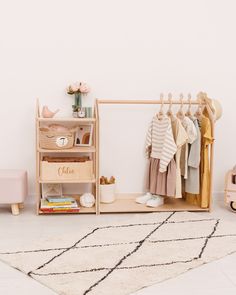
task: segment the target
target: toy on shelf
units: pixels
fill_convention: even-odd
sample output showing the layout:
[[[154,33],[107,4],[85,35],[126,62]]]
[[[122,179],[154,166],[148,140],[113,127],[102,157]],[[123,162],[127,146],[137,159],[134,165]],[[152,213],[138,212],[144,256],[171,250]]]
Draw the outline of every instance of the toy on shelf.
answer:
[[[229,203],[231,208],[235,213],[236,211],[236,166],[234,166],[234,168],[232,170],[228,171],[225,177],[225,203]]]
[[[93,194],[89,193],[84,193],[80,198],[80,205],[84,207],[89,208],[93,207],[95,203],[95,198]]]
[[[55,114],[59,112],[59,109],[58,109],[54,112],[53,112],[50,110],[49,110],[48,106],[43,106],[42,111],[42,117],[45,118],[53,118]]]

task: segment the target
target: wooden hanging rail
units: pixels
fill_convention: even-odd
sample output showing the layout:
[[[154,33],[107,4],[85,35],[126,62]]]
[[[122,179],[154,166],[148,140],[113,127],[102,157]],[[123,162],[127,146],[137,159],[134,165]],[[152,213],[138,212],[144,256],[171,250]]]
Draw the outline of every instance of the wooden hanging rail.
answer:
[[[210,152],[210,177],[209,196],[210,194],[209,207],[207,208],[201,208],[198,206],[189,204],[182,199],[166,198],[166,203],[163,205],[156,208],[150,208],[144,205],[136,204],[134,199],[138,194],[126,193],[118,194],[116,202],[109,204],[101,204],[100,201],[99,182],[97,179],[97,214],[102,213],[129,212],[146,212],[169,211],[210,211],[211,209],[212,198],[213,170],[214,148],[214,140],[211,145]],[[191,95],[188,100],[184,100],[182,94],[180,95],[180,99],[172,99],[172,95],[171,92],[168,96],[168,99],[164,99],[163,93],[161,94],[160,99],[152,100],[122,100],[100,99],[96,99],[95,104],[95,111],[97,119],[98,120],[96,125],[97,133],[97,145],[99,149],[99,123],[100,119],[99,112],[99,105],[111,104],[116,105],[132,105],[136,104],[143,105],[165,105],[169,104],[178,105],[201,105],[207,110],[211,124],[212,128],[212,135],[214,139],[214,127],[215,119],[212,108],[210,104],[211,100],[205,92],[200,92],[195,100],[191,100]],[[96,167],[97,175],[100,175],[99,170],[100,172],[99,161],[97,160]]]
[[[109,100],[97,99],[97,103],[100,104],[170,104],[170,101],[168,100],[162,100],[164,101],[158,100]],[[172,100],[171,103],[174,104],[182,104],[189,105],[189,101],[187,100],[183,100],[182,102],[179,100]],[[200,101],[196,100],[192,100],[191,103],[193,105],[198,105],[200,104]],[[205,104],[206,106],[206,102],[202,102],[201,104],[204,106]]]

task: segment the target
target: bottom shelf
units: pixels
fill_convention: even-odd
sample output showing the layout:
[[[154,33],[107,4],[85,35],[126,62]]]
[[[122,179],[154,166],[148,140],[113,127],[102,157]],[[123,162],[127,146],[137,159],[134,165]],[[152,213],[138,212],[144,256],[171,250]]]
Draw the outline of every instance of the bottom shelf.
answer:
[[[77,201],[80,207],[80,211],[78,212],[45,212],[44,210],[44,212],[40,210],[40,209],[39,207],[38,214],[41,215],[51,215],[58,214],[56,215],[61,214],[96,214],[96,206],[94,205],[93,207],[89,208],[84,207],[80,206],[79,201],[79,197],[81,196],[75,195],[70,195],[68,196],[74,197]]]
[[[211,210],[208,208],[202,208],[196,205],[192,205],[187,203],[184,199],[178,199],[170,198],[166,197],[164,205],[154,208],[148,207],[144,204],[139,204],[135,202],[135,198],[141,194],[120,194],[114,203],[105,204],[100,202],[99,209],[99,213],[132,213],[157,212],[180,211],[189,211],[208,212]],[[79,212],[44,212],[39,209],[38,213],[39,215],[68,214],[96,214],[96,207],[94,206],[91,208],[86,208],[81,206]],[[72,197],[79,199],[78,195]]]
[[[39,215],[47,215],[62,214],[95,214],[96,212],[95,206],[91,208],[80,207],[80,211],[78,212],[62,212],[64,213],[60,212],[44,212],[39,209]]]
[[[119,195],[118,197],[114,203],[106,204],[102,203],[101,202],[99,206],[100,208],[100,213],[125,213],[140,212],[144,212],[177,211],[200,211],[204,212],[204,211],[208,212],[209,208],[204,209],[196,205],[192,205],[187,203],[184,199],[178,199],[170,198],[166,197],[164,205],[155,208],[149,207],[148,207],[144,204],[139,204],[135,202],[135,198],[141,194],[122,194],[122,199]]]

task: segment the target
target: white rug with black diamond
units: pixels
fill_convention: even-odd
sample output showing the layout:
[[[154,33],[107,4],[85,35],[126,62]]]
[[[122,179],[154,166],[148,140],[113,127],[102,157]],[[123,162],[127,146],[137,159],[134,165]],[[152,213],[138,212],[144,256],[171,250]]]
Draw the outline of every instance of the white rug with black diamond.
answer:
[[[7,252],[0,249],[0,259],[52,289],[59,294],[68,295],[96,294],[103,295],[107,294],[117,295],[130,294],[142,288],[176,276],[191,269],[229,254],[236,252],[236,226],[211,217],[207,214],[202,214],[183,212],[165,212],[149,214],[138,214],[127,222],[97,226],[93,228],[79,228],[77,232],[72,235],[66,235],[41,241],[34,245],[27,245],[22,248]]]

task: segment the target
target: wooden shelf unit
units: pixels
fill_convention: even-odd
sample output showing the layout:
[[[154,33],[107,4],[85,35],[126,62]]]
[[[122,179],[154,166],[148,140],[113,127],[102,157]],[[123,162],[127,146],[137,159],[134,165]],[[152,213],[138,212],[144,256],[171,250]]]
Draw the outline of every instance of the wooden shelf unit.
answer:
[[[161,104],[169,104],[169,101],[151,100],[98,100],[97,98],[95,105],[95,110],[94,117],[82,119],[76,118],[62,118],[58,117],[54,118],[41,118],[40,116],[38,103],[37,102],[36,117],[36,197],[37,214],[43,215],[62,214],[85,214],[90,213],[94,214],[107,213],[125,213],[152,212],[185,211],[194,211],[199,212],[210,211],[211,207],[211,197],[210,199],[209,208],[202,208],[196,205],[191,205],[184,201],[184,199],[165,198],[165,204],[156,208],[147,207],[146,205],[138,204],[135,202],[135,198],[140,194],[125,193],[117,195],[116,202],[109,204],[100,203],[99,186],[99,179],[100,175],[99,170],[99,105],[106,104],[150,104],[154,105]],[[94,168],[94,178],[87,181],[77,180],[79,181],[71,180],[60,181],[63,183],[92,183],[92,191],[96,200],[95,206],[91,208],[80,207],[81,209],[79,213],[63,213],[57,212],[51,213],[45,213],[40,210],[41,188],[41,183],[58,183],[58,181],[42,181],[40,178],[40,161],[43,155],[48,154],[66,154],[71,155],[77,153],[90,153],[93,160]],[[40,148],[38,140],[39,134],[39,126],[52,122],[74,124],[84,123],[94,123],[93,138],[93,146],[89,147],[73,147],[72,149],[58,150],[48,150]],[[211,123],[213,136],[214,138],[214,120],[212,111],[207,97],[200,103],[207,109]],[[211,145],[209,159],[210,157],[210,197],[212,193],[213,161],[214,157],[214,141]],[[180,100],[173,100],[172,104],[181,104]],[[199,101],[192,101],[192,105],[198,105]],[[189,104],[189,101],[182,101],[182,104]]]
[[[97,138],[98,140],[97,131],[97,116],[96,109],[93,118],[64,118],[66,117],[44,118],[40,117],[40,110],[39,103],[37,100],[36,107],[36,169],[36,211],[38,215],[66,214],[84,214],[88,213],[92,214],[96,214],[98,206],[98,201],[97,197],[98,193],[98,183],[99,179],[98,174],[98,159]],[[80,212],[62,212],[44,212],[40,210],[40,204],[42,188],[42,183],[50,183],[73,184],[91,184],[91,191],[95,197],[95,205],[91,208],[87,208],[80,206]],[[77,153],[79,156],[82,152],[87,155],[89,154],[93,162],[93,171],[94,177],[90,179],[66,180],[42,180],[40,177],[40,161],[42,160],[43,156],[48,154],[57,156],[61,155],[69,157],[74,157]],[[74,147],[70,149],[52,150],[40,148],[39,143],[39,128],[48,124],[52,124],[56,122],[58,124],[65,124],[69,126],[73,122],[73,126],[77,126],[87,124],[93,124],[93,136],[92,140],[93,144],[92,146],[88,146]],[[79,198],[77,194],[76,196],[77,201],[79,205]]]

